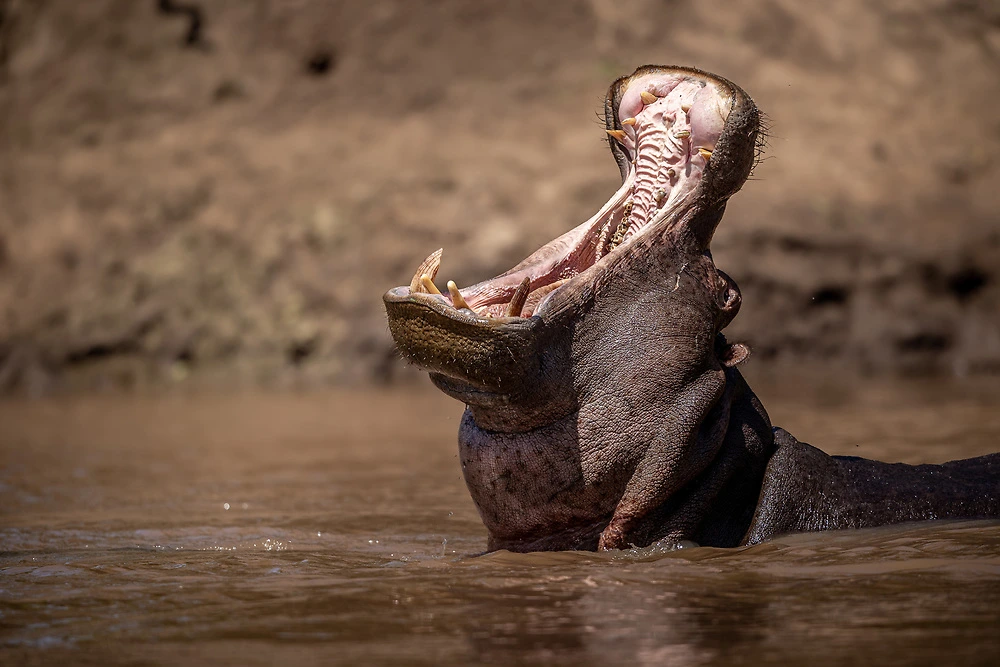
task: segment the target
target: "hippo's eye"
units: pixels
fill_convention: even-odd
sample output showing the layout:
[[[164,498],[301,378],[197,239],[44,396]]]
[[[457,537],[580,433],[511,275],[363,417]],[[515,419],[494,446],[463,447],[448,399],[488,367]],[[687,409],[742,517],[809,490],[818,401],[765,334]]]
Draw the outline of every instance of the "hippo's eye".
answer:
[[[719,269],[718,273],[719,279],[719,291],[717,295],[717,302],[722,313],[722,321],[719,328],[725,327],[737,314],[741,305],[742,298],[740,290],[733,279]]]
[[[734,289],[732,285],[727,285],[725,287],[720,295],[720,304],[724,310],[731,308],[739,302],[741,298],[739,291]]]

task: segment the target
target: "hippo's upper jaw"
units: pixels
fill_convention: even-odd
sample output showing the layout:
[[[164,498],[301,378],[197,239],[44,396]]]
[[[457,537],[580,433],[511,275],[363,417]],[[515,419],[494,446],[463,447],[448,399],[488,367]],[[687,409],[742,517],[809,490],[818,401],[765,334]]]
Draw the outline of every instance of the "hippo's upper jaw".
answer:
[[[460,290],[452,282],[442,295],[433,282],[440,264],[440,250],[421,264],[409,285],[390,290],[384,297],[392,334],[402,355],[429,372],[438,387],[469,405],[459,436],[465,478],[490,534],[491,546],[515,549],[595,547],[619,547],[665,536],[688,538],[696,512],[690,503],[705,505],[707,499],[684,488],[696,477],[709,475],[718,487],[726,478],[712,469],[722,461],[732,394],[726,371],[743,353],[717,344],[717,333],[735,316],[740,300],[736,286],[714,266],[707,248],[729,197],[743,185],[755,161],[760,115],[750,98],[735,85],[719,77],[693,69],[646,66],[612,84],[604,107],[610,144],[624,184],[590,220],[550,242],[503,275]],[[661,530],[648,527],[648,516],[679,498],[683,489],[689,502],[670,511],[681,517]]]

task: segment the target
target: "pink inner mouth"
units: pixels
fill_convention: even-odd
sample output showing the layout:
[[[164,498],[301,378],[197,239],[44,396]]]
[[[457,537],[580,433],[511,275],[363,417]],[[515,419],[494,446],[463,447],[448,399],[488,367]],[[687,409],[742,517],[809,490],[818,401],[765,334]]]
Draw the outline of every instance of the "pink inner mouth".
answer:
[[[567,281],[630,243],[641,232],[676,215],[697,189],[733,104],[730,93],[711,81],[678,73],[645,74],[630,81],[620,101],[617,120],[621,128],[607,132],[625,152],[629,166],[623,185],[591,219],[550,242],[508,271],[494,278],[460,290],[461,300],[447,295],[439,297],[453,307],[467,308],[480,317],[528,317],[542,310],[546,298]],[[439,257],[422,265],[411,284],[411,291],[435,292],[419,278],[423,271],[433,280],[440,262]],[[527,292],[517,289],[526,279],[529,284]]]

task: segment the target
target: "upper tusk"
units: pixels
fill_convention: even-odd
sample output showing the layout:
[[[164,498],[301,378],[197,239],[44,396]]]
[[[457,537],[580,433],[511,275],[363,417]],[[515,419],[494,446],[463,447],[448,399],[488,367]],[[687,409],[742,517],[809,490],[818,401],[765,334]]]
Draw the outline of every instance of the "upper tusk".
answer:
[[[525,277],[519,285],[512,297],[511,301],[508,305],[507,312],[508,317],[519,317],[526,302],[530,289],[530,277]]]

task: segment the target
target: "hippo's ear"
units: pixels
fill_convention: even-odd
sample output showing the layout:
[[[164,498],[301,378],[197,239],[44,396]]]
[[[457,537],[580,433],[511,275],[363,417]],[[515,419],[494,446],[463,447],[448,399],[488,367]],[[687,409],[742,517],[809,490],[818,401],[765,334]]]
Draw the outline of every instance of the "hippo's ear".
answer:
[[[719,361],[724,367],[731,368],[744,362],[750,355],[751,351],[749,347],[742,343],[734,343],[726,346],[721,353]]]

